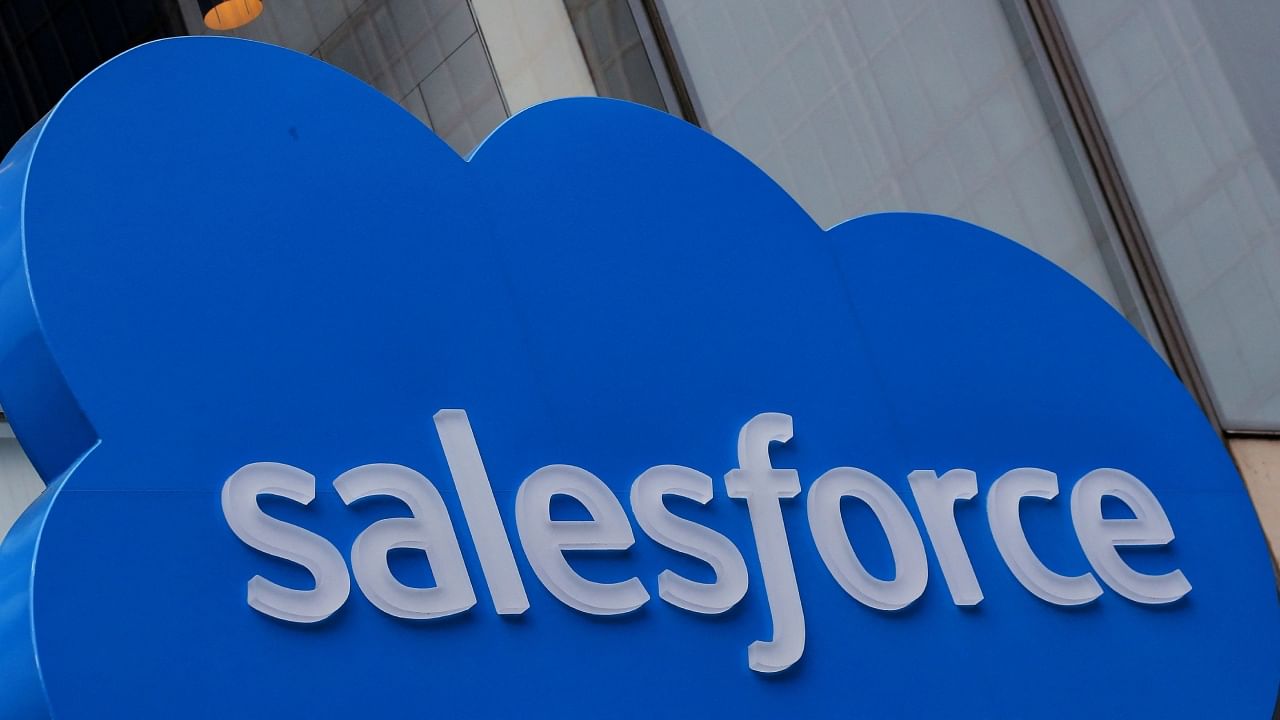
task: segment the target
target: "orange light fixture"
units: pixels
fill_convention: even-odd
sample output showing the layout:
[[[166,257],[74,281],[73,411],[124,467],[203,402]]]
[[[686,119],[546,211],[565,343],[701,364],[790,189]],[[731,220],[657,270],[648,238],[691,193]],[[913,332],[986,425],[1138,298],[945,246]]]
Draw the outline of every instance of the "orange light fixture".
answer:
[[[204,22],[210,29],[222,31],[235,29],[246,25],[255,19],[261,14],[263,7],[262,0],[199,0],[199,6],[202,13]]]

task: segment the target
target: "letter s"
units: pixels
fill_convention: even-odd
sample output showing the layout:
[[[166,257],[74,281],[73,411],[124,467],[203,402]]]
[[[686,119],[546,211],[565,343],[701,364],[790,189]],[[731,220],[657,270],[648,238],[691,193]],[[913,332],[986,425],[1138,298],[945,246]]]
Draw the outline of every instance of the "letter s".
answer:
[[[689,611],[706,614],[716,614],[726,612],[742,599],[748,589],[748,575],[745,562],[739,550],[729,539],[709,528],[676,515],[664,507],[663,496],[668,495],[683,497],[705,505],[712,499],[713,485],[710,477],[691,468],[675,465],[661,465],[646,470],[633,483],[630,494],[632,509],[637,521],[646,534],[663,546],[698,559],[712,566],[716,579],[711,583],[696,582],[665,569],[658,575],[659,596],[667,602]]]
[[[257,504],[257,496],[267,494],[285,497],[306,506],[315,498],[315,477],[287,464],[260,462],[246,465],[231,475],[223,486],[221,497],[224,514],[230,528],[239,539],[254,549],[301,565],[314,575],[316,586],[313,590],[299,590],[281,586],[260,576],[249,579],[247,598],[249,606],[269,616],[290,622],[313,623],[326,619],[344,604],[350,593],[350,579],[344,559],[337,549],[322,537],[297,526],[268,516]]]

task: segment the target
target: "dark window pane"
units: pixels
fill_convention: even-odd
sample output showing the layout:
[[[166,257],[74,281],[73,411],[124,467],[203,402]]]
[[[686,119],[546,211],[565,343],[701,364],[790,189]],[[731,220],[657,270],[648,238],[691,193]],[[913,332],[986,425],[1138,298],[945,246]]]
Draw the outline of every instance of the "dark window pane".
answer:
[[[53,22],[55,31],[67,58],[69,67],[74,77],[79,78],[86,74],[99,64],[98,52],[82,9],[75,3],[66,5],[56,13]]]
[[[89,2],[82,5],[86,13],[91,30],[103,55],[111,53],[116,49],[124,49],[127,45],[125,30],[121,20],[113,4],[106,2],[97,3]]]
[[[11,7],[17,31],[30,31],[48,17],[45,0],[11,0],[7,4]]]
[[[12,48],[12,55],[0,52],[0,82],[5,83],[0,98],[3,116],[0,120],[0,150],[7,151],[20,136],[58,101],[75,82],[101,63],[136,45],[158,38],[186,33],[175,0],[118,0],[114,2],[98,0],[0,0],[0,47]]]
[[[118,0],[115,4],[119,11],[127,34],[132,37],[150,37],[158,24],[156,3],[151,0]]]
[[[44,82],[46,91],[55,102],[72,85],[72,75],[53,28],[52,24],[45,24],[29,37],[29,45],[38,71]]]
[[[643,44],[636,21],[626,0],[565,0],[565,4],[589,71],[599,93],[603,96],[629,100],[664,110],[669,110],[662,96],[658,81]]]

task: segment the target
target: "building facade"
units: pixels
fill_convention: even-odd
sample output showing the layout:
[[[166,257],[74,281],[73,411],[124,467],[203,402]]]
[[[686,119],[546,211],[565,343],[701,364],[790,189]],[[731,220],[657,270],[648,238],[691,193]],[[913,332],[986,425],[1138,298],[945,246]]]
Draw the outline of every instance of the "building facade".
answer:
[[[5,128],[9,145],[91,67],[135,43],[172,34],[229,34],[288,47],[343,68],[405,108],[464,156],[510,115],[544,100],[594,94],[631,100],[664,110],[707,129],[762,167],[825,228],[857,215],[892,210],[934,212],[969,220],[1019,241],[1063,267],[1109,302],[1159,351],[1204,409],[1239,465],[1273,548],[1280,539],[1280,88],[1266,74],[1278,58],[1273,35],[1280,22],[1280,7],[1262,0],[983,0],[965,3],[919,0],[263,0],[261,14],[235,30],[212,30],[198,1],[100,3],[39,0],[0,4],[4,80],[14,111]],[[43,487],[6,425],[0,448],[0,535]],[[193,68],[192,83],[219,68]]]

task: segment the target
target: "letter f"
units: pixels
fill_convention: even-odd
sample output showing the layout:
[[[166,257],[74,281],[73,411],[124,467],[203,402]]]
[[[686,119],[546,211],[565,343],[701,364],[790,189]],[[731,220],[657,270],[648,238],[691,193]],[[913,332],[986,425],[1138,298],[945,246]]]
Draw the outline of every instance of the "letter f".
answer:
[[[780,505],[780,499],[795,497],[801,491],[797,470],[772,468],[768,447],[773,442],[787,442],[793,435],[792,418],[787,413],[759,413],[742,427],[738,440],[738,468],[727,473],[725,479],[727,493],[730,497],[746,500],[773,623],[773,640],[755,641],[748,648],[749,667],[758,672],[779,672],[789,667],[801,657],[805,642],[805,627],[802,607]]]

